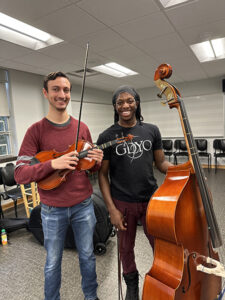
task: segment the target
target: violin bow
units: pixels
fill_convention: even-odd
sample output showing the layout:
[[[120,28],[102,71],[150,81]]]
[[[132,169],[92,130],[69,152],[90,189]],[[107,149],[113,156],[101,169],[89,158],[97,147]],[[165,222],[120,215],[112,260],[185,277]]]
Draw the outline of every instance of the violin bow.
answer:
[[[123,300],[122,284],[121,275],[121,266],[120,249],[120,238],[118,230],[118,228],[116,232],[117,238],[117,252],[118,268],[118,300]]]
[[[87,43],[86,50],[85,60],[84,67],[83,80],[82,85],[81,96],[80,107],[78,123],[76,139],[75,146],[75,150],[77,150],[78,144],[78,139],[80,127],[81,116],[83,103],[84,88],[85,84],[86,76],[87,63],[88,57],[89,43]]]

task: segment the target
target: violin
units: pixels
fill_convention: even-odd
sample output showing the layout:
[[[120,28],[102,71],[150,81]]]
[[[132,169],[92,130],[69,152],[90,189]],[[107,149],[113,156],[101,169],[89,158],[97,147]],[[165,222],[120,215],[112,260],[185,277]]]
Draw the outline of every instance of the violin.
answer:
[[[67,150],[63,152],[58,152],[54,150],[46,151],[42,151],[35,155],[35,162],[38,163],[45,162],[49,160],[55,159],[72,151],[77,150],[79,160],[76,166],[76,171],[81,171],[90,170],[95,165],[96,161],[87,157],[89,150],[96,149],[103,149],[107,148],[116,144],[122,143],[133,139],[133,135],[129,134],[128,133],[127,137],[122,137],[105,143],[100,145],[95,145],[85,140],[78,140],[77,147],[75,146],[75,142],[73,145],[69,146]],[[50,190],[57,187],[66,180],[66,176],[73,170],[65,169],[62,170],[56,170],[48,176],[37,183],[39,188],[46,190]]]
[[[145,277],[142,300],[215,300],[221,291],[221,278],[213,271],[216,264],[220,264],[218,252],[214,249],[222,245],[221,235],[213,208],[212,197],[207,185],[204,173],[200,163],[198,153],[192,133],[185,107],[178,89],[166,81],[165,78],[170,78],[172,71],[172,67],[167,64],[162,64],[156,69],[154,80],[156,85],[160,90],[159,97],[166,96],[166,102],[170,109],[176,108],[178,111],[185,139],[189,157],[189,161],[183,164],[169,167],[164,182],[153,195],[150,199],[146,214],[147,231],[155,238],[154,258],[152,267]]]

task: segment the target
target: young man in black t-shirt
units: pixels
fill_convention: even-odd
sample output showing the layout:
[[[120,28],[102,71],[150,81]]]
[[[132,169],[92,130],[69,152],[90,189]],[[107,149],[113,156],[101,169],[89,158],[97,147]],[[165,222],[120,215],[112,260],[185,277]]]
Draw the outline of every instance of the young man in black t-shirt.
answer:
[[[135,261],[134,250],[136,230],[139,219],[143,225],[144,231],[153,249],[154,243],[153,237],[149,235],[146,229],[146,211],[149,199],[157,188],[157,183],[153,171],[153,160],[156,166],[161,172],[166,173],[168,168],[171,164],[165,160],[164,154],[162,148],[161,135],[157,126],[150,124],[144,123],[141,115],[140,102],[140,98],[137,92],[133,88],[126,86],[122,86],[115,91],[112,100],[115,112],[114,124],[99,135],[97,144],[101,144],[114,139],[130,134],[134,136],[132,141],[117,144],[104,150],[104,156],[101,168],[99,171],[99,184],[105,201],[110,214],[111,222],[119,230],[120,248],[120,253],[123,269],[123,274],[127,287],[127,291],[125,300],[134,300],[139,299],[138,274]]]

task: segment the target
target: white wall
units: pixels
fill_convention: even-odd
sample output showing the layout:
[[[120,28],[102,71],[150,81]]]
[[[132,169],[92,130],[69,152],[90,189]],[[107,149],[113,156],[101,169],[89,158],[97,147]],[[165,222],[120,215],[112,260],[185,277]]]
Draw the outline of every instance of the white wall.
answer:
[[[83,105],[82,114],[82,118],[81,118],[84,123],[87,124],[90,130],[93,142],[94,143],[96,142],[100,133],[107,128],[113,124],[114,120],[114,110],[112,109],[112,105],[104,104],[93,103],[89,102],[90,103],[84,103]],[[80,103],[75,101],[72,101],[72,109],[74,117],[78,119],[79,115]]]
[[[93,89],[91,88],[85,88],[83,99],[83,102],[81,116],[81,120],[86,124],[87,124],[90,130],[93,142],[96,142],[99,134],[113,123],[114,119],[114,112],[112,104],[112,93],[107,92]],[[72,113],[73,117],[79,118],[80,109],[81,91],[81,87],[73,86],[72,91],[71,99]]]
[[[224,136],[224,96],[221,92],[220,94],[207,95],[203,95],[194,97],[185,97],[181,100],[184,105],[190,124],[194,137],[216,137],[220,138]],[[167,138],[178,137],[183,137],[183,133],[181,125],[178,111],[176,108],[170,109],[168,105],[164,105],[159,101],[151,101],[147,102],[142,102],[142,110],[145,115],[145,122],[151,122],[159,127],[163,138]]]
[[[17,138],[18,147],[20,147],[22,141],[25,133],[28,127],[35,122],[43,118],[44,114],[44,103],[45,99],[42,95],[42,76],[40,76],[33,74],[14,70],[10,70],[9,72],[10,92],[12,108],[12,113],[14,117],[15,126],[14,133]],[[15,148],[16,152],[19,150]]]

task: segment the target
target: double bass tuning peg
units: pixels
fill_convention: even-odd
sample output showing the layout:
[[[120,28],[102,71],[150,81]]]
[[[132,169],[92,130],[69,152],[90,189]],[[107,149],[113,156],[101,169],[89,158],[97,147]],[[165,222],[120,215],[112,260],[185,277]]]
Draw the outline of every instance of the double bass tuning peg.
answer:
[[[161,92],[156,95],[161,99],[164,92],[166,91],[167,87],[166,85],[161,91]]]

